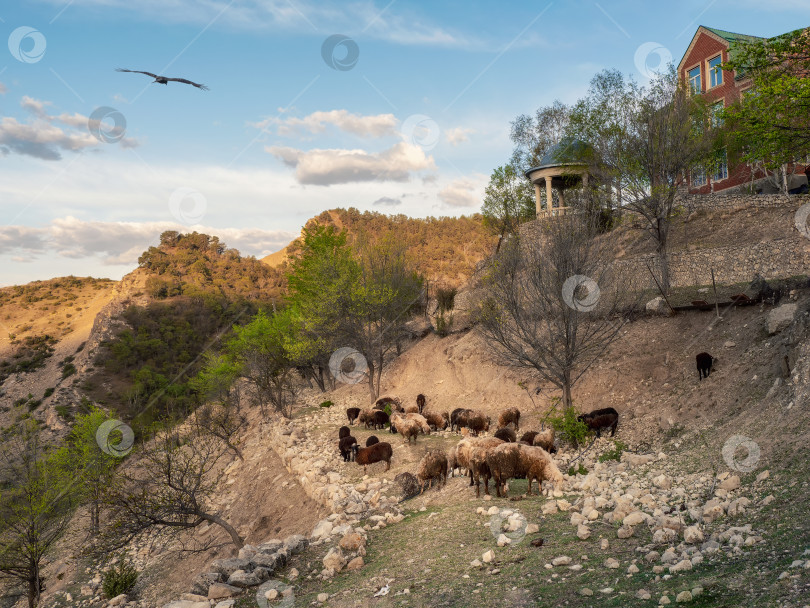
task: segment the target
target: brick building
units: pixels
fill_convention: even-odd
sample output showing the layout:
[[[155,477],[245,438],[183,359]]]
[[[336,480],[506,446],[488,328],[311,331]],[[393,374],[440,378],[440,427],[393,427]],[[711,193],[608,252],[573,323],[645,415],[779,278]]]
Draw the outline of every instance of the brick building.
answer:
[[[743,74],[720,69],[720,65],[733,57],[736,44],[761,40],[760,37],[729,32],[722,30],[700,26],[694,35],[683,57],[678,65],[678,72],[683,82],[687,83],[693,93],[704,95],[713,108],[721,109],[734,103],[752,86],[752,81]],[[767,176],[760,168],[756,170],[746,163],[735,163],[724,151],[718,162],[718,166],[710,172],[696,167],[689,176],[689,192],[701,194],[720,191],[749,184]],[[807,181],[801,172],[805,167],[799,166],[799,175],[793,176],[793,181],[788,185],[792,188]],[[768,184],[759,184],[758,187],[768,190]]]

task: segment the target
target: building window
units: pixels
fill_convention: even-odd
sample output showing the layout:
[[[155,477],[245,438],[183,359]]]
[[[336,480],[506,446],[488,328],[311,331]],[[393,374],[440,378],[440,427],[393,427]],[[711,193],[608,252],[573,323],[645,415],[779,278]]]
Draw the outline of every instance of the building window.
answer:
[[[727,152],[725,148],[722,151],[718,153],[716,164],[715,172],[713,176],[713,181],[719,181],[728,178],[728,167]]]
[[[705,168],[698,166],[692,168],[691,175],[691,181],[693,187],[700,187],[706,185],[707,181]]]
[[[688,71],[688,76],[690,88],[692,94],[698,94],[702,92],[701,85],[701,70],[700,66],[698,66]]]
[[[711,105],[711,123],[712,127],[718,127],[723,125],[723,120],[721,114],[724,108],[724,103],[722,100],[715,103]]]
[[[720,66],[722,62],[722,56],[718,55],[717,57],[713,58],[708,61],[709,71],[709,83],[711,88],[721,85],[723,82],[723,75]]]

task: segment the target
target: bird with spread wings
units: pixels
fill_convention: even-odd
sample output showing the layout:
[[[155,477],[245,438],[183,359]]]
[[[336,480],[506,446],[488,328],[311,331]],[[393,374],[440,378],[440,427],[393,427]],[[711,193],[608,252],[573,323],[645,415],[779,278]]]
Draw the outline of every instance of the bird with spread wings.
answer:
[[[163,76],[159,76],[150,72],[117,68],[116,71],[121,72],[141,73],[149,76],[155,79],[153,82],[167,85],[169,81],[174,81],[192,85],[203,90],[209,90],[207,86],[193,82],[189,80],[181,78],[170,78]]]

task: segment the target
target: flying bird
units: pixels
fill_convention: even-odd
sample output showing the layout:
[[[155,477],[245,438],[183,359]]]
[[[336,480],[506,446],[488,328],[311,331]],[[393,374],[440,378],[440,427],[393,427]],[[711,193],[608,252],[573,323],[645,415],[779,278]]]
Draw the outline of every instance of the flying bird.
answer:
[[[181,78],[170,78],[163,76],[159,76],[149,72],[117,68],[116,71],[121,72],[141,73],[154,78],[154,82],[167,85],[169,81],[174,81],[189,84],[203,90],[209,90],[207,86],[193,82],[189,80]]]

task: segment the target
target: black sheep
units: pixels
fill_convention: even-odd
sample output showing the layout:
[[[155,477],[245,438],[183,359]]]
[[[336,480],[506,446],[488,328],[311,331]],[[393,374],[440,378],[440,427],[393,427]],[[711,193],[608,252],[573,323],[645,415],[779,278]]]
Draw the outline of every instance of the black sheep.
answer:
[[[423,412],[423,410],[426,404],[426,398],[424,394],[419,394],[416,398],[416,402],[418,407],[418,411],[421,415]]]
[[[339,439],[342,439],[351,435],[351,432],[348,426],[341,426],[339,430]]]
[[[348,408],[346,411],[348,420],[351,426],[353,425],[357,419],[360,413],[360,408],[353,407],[355,408]]]
[[[340,439],[339,444],[339,450],[344,462],[348,462],[352,460],[356,452],[357,441],[353,436],[349,435]]]
[[[703,352],[696,355],[696,363],[699,374],[699,381],[706,377],[707,379],[713,366],[714,359],[710,354]]]
[[[578,416],[578,420],[583,421],[591,429],[596,431],[597,437],[601,437],[601,429],[606,428],[611,428],[611,437],[615,435],[616,430],[618,423],[619,413],[612,407],[592,411],[592,412]]]
[[[389,423],[389,418],[388,414],[383,411],[376,410],[373,415],[372,422],[375,429],[384,429],[385,425]]]
[[[379,443],[379,438],[373,435],[367,438],[366,443],[366,447],[369,447],[374,444]]]
[[[467,418],[468,414],[472,413],[472,409],[461,408],[457,408],[452,411],[450,418],[450,425],[451,431],[455,430],[460,431],[462,426],[466,426],[467,422]]]

